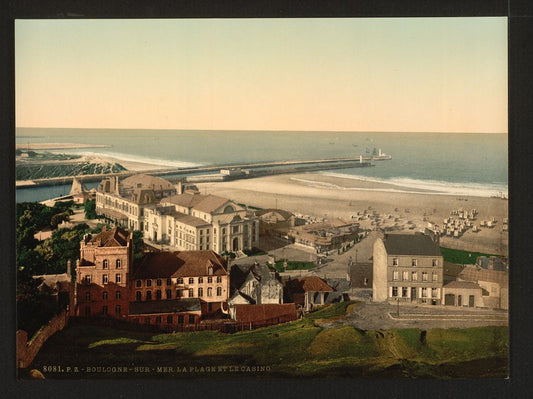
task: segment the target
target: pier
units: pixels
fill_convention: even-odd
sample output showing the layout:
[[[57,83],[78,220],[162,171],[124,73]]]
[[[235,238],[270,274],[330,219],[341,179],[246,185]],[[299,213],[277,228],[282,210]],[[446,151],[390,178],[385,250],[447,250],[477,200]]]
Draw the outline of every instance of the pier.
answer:
[[[391,159],[390,155],[383,156],[362,156],[350,158],[337,158],[287,161],[276,161],[245,163],[236,163],[202,166],[193,167],[169,168],[129,171],[114,173],[78,176],[85,182],[99,181],[103,178],[112,176],[127,177],[135,174],[144,173],[156,176],[166,176],[179,175],[180,179],[184,177],[191,181],[222,181],[243,178],[251,178],[270,175],[324,170],[352,168],[373,166],[372,160],[382,160]],[[16,183],[16,188],[46,186],[51,185],[70,184],[75,176],[68,176],[64,177],[46,178]],[[222,173],[222,171],[234,171],[239,169],[242,173]]]

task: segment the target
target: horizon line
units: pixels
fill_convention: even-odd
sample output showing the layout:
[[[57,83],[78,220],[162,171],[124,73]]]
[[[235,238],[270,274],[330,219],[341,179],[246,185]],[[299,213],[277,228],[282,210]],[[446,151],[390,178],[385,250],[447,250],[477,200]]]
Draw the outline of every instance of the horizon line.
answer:
[[[281,129],[206,129],[164,128],[130,128],[112,127],[108,128],[102,127],[49,127],[27,126],[15,126],[15,129],[21,128],[24,129],[55,129],[102,130],[133,130],[137,131],[144,130],[169,131],[200,131],[204,132],[208,131],[215,132],[280,132],[303,133],[423,133],[446,134],[508,134],[508,132],[470,132],[448,131],[425,131],[421,130],[413,131],[392,131],[370,130],[297,130],[289,129],[285,130]]]

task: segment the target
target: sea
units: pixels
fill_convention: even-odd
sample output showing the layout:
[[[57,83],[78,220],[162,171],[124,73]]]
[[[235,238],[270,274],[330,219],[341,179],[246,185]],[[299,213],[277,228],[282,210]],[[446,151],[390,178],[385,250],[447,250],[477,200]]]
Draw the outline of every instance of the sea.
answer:
[[[485,197],[508,193],[508,134],[458,133],[354,132],[254,131],[157,130],[41,128],[16,128],[16,144],[51,143],[76,143],[104,145],[109,147],[53,150],[60,153],[110,156],[119,160],[140,161],[158,165],[179,167],[267,161],[296,160],[366,156],[376,150],[392,156],[391,160],[375,161],[375,167],[342,169],[314,172],[335,176],[387,183],[415,190],[433,190],[444,194],[480,196]],[[41,201],[69,193],[70,185],[46,186],[16,189],[17,202]],[[98,183],[87,183],[88,188],[95,187]]]

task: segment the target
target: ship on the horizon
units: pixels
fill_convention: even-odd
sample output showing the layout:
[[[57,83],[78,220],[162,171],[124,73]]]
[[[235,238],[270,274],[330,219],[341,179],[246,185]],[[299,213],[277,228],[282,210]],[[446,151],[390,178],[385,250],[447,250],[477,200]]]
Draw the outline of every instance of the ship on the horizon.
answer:
[[[382,152],[381,148],[378,149],[374,148],[372,154],[373,155],[365,155],[367,156],[360,155],[360,159],[362,163],[362,161],[385,160],[389,160],[392,159],[392,156],[384,153]],[[370,152],[367,147],[367,153],[369,153]]]

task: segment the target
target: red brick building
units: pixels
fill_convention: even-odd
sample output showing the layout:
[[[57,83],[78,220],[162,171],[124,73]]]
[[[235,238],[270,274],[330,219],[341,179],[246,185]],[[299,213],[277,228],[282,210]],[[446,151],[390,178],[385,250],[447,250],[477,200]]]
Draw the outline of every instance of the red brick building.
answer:
[[[71,309],[71,315],[83,317],[100,316],[124,319],[136,323],[157,325],[166,329],[177,329],[199,323],[201,318],[210,317],[221,317],[228,312],[227,302],[229,293],[229,274],[227,270],[226,260],[212,251],[187,251],[148,253],[141,260],[137,266],[133,268],[133,251],[132,234],[116,227],[109,231],[104,228],[101,233],[94,236],[86,235],[80,245],[80,259],[77,263],[75,298],[75,305]]]
[[[72,315],[81,316],[106,315],[121,318],[129,313],[129,291],[128,282],[133,254],[132,234],[116,227],[109,231],[104,227],[101,232],[94,236],[87,234],[80,244],[80,258],[77,264],[76,275],[75,304],[71,309]]]

